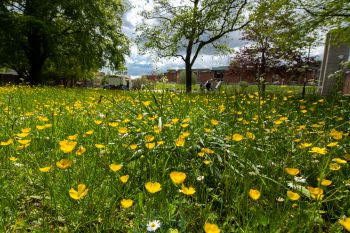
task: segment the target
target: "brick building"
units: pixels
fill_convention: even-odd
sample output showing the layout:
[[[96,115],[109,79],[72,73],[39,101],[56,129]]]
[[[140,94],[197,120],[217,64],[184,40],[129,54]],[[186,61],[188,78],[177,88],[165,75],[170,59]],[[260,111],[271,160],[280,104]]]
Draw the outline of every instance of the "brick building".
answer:
[[[221,66],[219,67],[214,67],[211,69],[192,69],[192,71],[197,77],[197,83],[201,83],[210,80],[222,81],[226,84],[236,84],[242,81],[245,81],[251,84],[256,84],[256,74],[254,70],[247,70],[243,72],[235,72],[232,70],[230,70],[228,66]],[[316,80],[319,74],[319,70],[315,69],[314,70],[310,70],[306,76],[304,74],[300,75],[292,74],[282,71],[278,73],[268,72],[266,78],[266,82],[270,84],[298,84],[302,85],[305,77],[309,80]],[[180,83],[180,72],[185,70],[183,69],[178,70],[170,69],[164,74],[167,78],[169,83]],[[159,81],[161,77],[160,75],[146,75],[147,79],[151,81]]]

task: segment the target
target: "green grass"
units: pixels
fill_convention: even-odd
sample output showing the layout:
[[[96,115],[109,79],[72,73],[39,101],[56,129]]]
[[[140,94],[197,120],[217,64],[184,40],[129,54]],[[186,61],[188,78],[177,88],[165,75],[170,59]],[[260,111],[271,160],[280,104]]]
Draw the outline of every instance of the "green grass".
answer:
[[[345,216],[350,216],[349,187],[350,172],[348,163],[350,151],[349,129],[350,98],[338,97],[331,99],[309,95],[302,101],[298,88],[280,87],[279,91],[268,91],[264,100],[254,91],[223,91],[219,93],[202,93],[186,94],[162,92],[128,92],[91,89],[35,88],[9,86],[0,88],[1,143],[0,150],[0,229],[9,232],[145,232],[150,221],[159,219],[161,226],[155,232],[169,232],[170,228],[183,232],[203,232],[205,223],[214,223],[224,232],[340,232],[344,231],[338,220]],[[179,191],[183,186],[173,184],[169,176],[172,171],[186,172],[185,187],[194,187],[194,195],[186,195]],[[77,201],[69,193],[72,188],[76,190],[79,184],[85,184],[88,192]],[[285,172],[285,168],[298,168],[305,183],[297,183],[292,176]],[[151,194],[145,188],[146,182],[160,182],[161,191]],[[68,140],[77,142],[71,152],[62,150],[60,142]],[[310,187],[322,188],[323,194],[319,199],[313,198]],[[63,159],[69,159],[73,164],[62,170],[56,163]],[[294,202],[287,197],[287,190],[300,194],[300,199]],[[262,193],[259,199],[253,200],[248,194],[252,188]],[[129,208],[122,208],[121,199],[132,199],[134,204]],[[310,152],[313,147],[326,148],[327,152],[323,155]],[[322,186],[317,178],[332,180],[331,186]],[[122,168],[115,172],[110,169],[111,164],[123,164]],[[129,179],[124,185],[119,178],[124,175],[129,175]],[[81,155],[75,153],[82,145],[87,151]],[[308,148],[302,148],[303,143],[312,143]],[[23,134],[26,128],[31,129],[28,135]],[[96,144],[101,144],[105,148],[97,148]],[[51,169],[43,173],[40,168]],[[328,145],[333,142],[337,142],[337,146]]]
[[[291,86],[281,85],[266,85],[266,92],[268,93],[283,94],[287,94],[291,91],[296,94],[300,94],[301,95],[303,87],[302,85],[295,85]],[[221,93],[223,91],[227,93],[231,93],[231,94],[239,92],[254,92],[258,91],[258,85],[248,85],[247,87],[243,87],[243,88],[238,84],[222,84],[220,88]],[[159,82],[155,84],[154,89],[159,90],[168,90],[172,91],[174,90],[178,91],[185,92],[186,88],[185,85],[182,84],[164,83]],[[313,95],[317,93],[317,86],[306,86],[306,94],[309,95]],[[197,85],[192,85],[192,90],[195,92],[201,92],[199,84],[195,84]]]

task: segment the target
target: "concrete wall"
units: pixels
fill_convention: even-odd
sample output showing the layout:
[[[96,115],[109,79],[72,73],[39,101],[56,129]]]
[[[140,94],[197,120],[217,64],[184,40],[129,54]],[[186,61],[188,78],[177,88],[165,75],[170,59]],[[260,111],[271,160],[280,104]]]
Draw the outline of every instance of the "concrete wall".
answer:
[[[340,62],[348,60],[349,56],[349,45],[342,43],[340,43],[338,38],[333,34],[329,32],[327,35],[326,40],[323,61],[321,67],[321,71],[319,81],[318,89],[318,93],[322,95],[330,95],[336,92],[336,79],[332,78],[329,78],[329,75],[332,74],[341,68],[340,66]]]

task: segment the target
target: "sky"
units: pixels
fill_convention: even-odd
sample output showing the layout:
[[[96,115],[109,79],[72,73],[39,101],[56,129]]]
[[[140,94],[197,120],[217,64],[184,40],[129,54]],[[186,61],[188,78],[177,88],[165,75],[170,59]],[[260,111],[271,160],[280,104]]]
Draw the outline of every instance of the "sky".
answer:
[[[131,76],[140,76],[155,73],[164,72],[169,69],[184,69],[184,64],[183,60],[179,58],[175,59],[160,59],[156,58],[150,54],[141,55],[136,44],[132,42],[130,49],[130,55],[126,59],[127,74]],[[130,0],[131,7],[129,9],[123,16],[123,22],[122,31],[132,40],[136,38],[135,30],[137,24],[141,24],[143,20],[139,14],[143,9],[150,10],[152,9],[152,0]],[[217,55],[214,51],[206,50],[197,59],[193,67],[194,68],[210,68],[218,66],[228,66],[231,60],[230,55]],[[226,41],[230,47],[236,50],[243,46],[248,44],[249,42],[241,40],[242,32],[238,31],[230,34],[230,38]],[[311,55],[318,56],[321,60],[323,52],[323,47],[322,45],[312,50]],[[172,0],[175,2],[178,0]]]

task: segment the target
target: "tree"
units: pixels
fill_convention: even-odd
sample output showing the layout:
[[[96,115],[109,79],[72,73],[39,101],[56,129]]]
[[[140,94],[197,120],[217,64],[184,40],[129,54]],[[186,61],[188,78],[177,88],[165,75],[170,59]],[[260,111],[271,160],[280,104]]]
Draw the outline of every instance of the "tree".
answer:
[[[93,69],[97,69],[103,66],[108,66],[114,69],[118,69],[123,68],[124,57],[128,52],[128,40],[121,32],[121,17],[124,11],[124,6],[120,0],[8,0],[2,0],[0,3],[0,66],[5,66],[13,69],[24,76],[26,76],[31,84],[35,85],[41,82],[42,73],[46,66],[58,68],[63,63],[69,70],[70,67],[79,67],[80,71],[89,72]]]
[[[303,30],[299,28],[297,22],[303,20],[303,15],[291,4],[289,0],[258,0],[251,5],[250,23],[243,31],[243,39],[251,42],[250,46],[247,50],[248,54],[254,54],[252,62],[257,64],[257,71],[256,76],[261,92],[264,93],[266,84],[265,83],[266,69],[269,67],[274,67],[281,61],[288,64],[288,61],[293,61],[293,59],[304,50],[313,44],[315,40],[315,36],[305,29]]]
[[[138,26],[137,30],[139,33],[137,40],[140,45],[142,51],[149,50],[154,52],[158,57],[162,58],[179,57],[185,62],[186,74],[186,91],[191,93],[192,67],[202,49],[210,45],[217,49],[223,48],[224,44],[220,43],[220,39],[225,37],[231,32],[241,29],[248,24],[244,20],[243,13],[247,5],[247,0],[189,0],[178,2],[167,0],[154,0],[154,7],[152,11],[143,11],[142,16],[150,22]]]
[[[308,14],[307,23],[299,25],[309,29],[312,28],[320,28],[333,29],[331,33],[336,33],[340,40],[338,41],[344,41],[350,44],[350,40],[349,36],[350,32],[350,5],[348,0],[293,0],[294,4],[298,7],[302,9]]]

